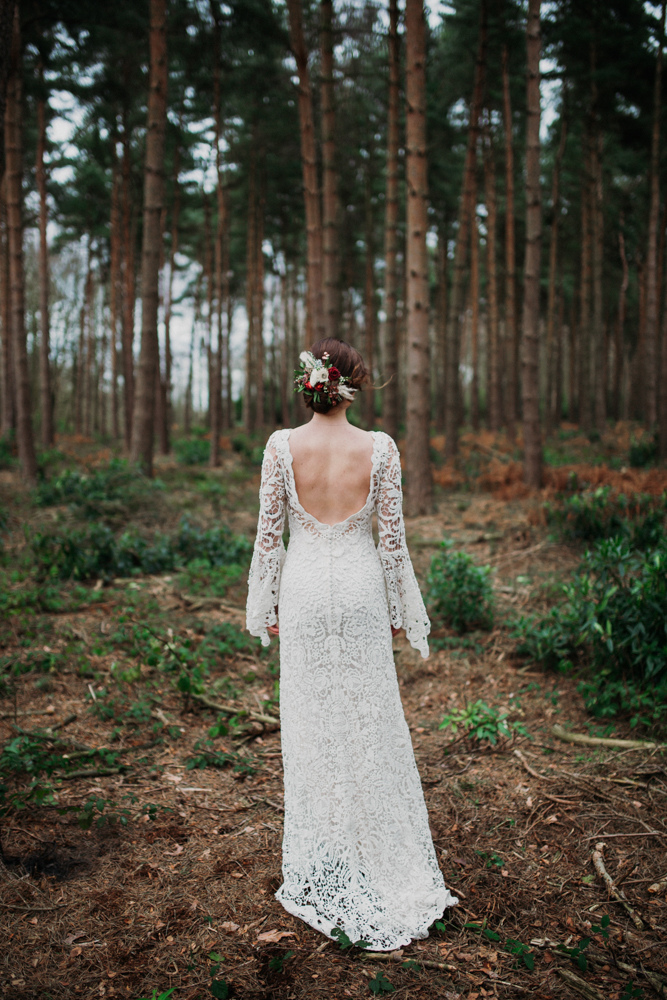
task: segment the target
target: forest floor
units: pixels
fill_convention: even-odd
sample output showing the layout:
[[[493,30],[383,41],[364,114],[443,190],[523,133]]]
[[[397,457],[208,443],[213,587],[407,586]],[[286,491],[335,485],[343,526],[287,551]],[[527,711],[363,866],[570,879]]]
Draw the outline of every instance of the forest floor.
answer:
[[[273,896],[281,881],[282,780],[279,730],[262,722],[214,740],[238,768],[189,768],[218,713],[181,694],[144,653],[133,657],[109,641],[121,617],[196,645],[224,622],[243,627],[244,578],[231,583],[223,598],[191,595],[177,572],[97,584],[76,610],[7,616],[0,633],[5,655],[19,659],[35,649],[62,654],[56,670],[18,674],[10,697],[0,703],[0,739],[70,719],[59,732],[74,745],[122,750],[122,764],[60,783],[57,794],[59,810],[96,798],[127,807],[131,821],[80,829],[76,815],[47,807],[15,812],[0,822],[4,863],[0,865],[0,994],[21,1000],[85,997],[148,998],[173,988],[174,1000],[231,996],[242,1000],[383,996],[447,998],[517,997],[622,1000],[667,995],[667,759],[661,750],[573,746],[554,737],[554,723],[579,733],[601,733],[584,709],[576,678],[547,672],[517,657],[507,618],[549,608],[556,585],[575,569],[581,552],[551,540],[543,521],[541,496],[506,499],[461,485],[437,491],[436,514],[407,521],[408,540],[421,583],[440,541],[447,536],[479,563],[495,566],[496,626],[422,658],[400,637],[394,644],[401,693],[424,789],[437,854],[447,884],[461,901],[429,937],[387,957],[339,947],[285,912]],[[207,524],[221,517],[237,532],[253,535],[259,471],[229,452],[221,472],[177,470],[167,462],[160,469],[167,485],[159,514],[160,526],[185,512]],[[276,642],[265,652],[256,646],[220,657],[206,682],[217,701],[258,714],[275,714]],[[496,746],[439,729],[444,714],[479,699],[524,725],[529,737],[500,738]],[[0,473],[0,499],[16,525],[49,523],[55,513],[31,508],[14,471]],[[214,477],[227,484],[221,507],[213,506],[197,486]],[[592,861],[595,849],[626,903],[611,897]],[[605,727],[619,737],[632,735],[624,722]],[[128,671],[119,676],[119,655]]]

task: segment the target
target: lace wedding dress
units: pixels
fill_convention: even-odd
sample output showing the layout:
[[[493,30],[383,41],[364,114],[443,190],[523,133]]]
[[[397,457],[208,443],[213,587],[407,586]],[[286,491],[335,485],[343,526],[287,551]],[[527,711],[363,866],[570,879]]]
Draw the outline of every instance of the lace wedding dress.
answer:
[[[304,510],[296,493],[289,442],[290,430],[275,431],[267,443],[262,469],[259,524],[249,579],[246,627],[268,645],[267,626],[280,622],[280,708],[284,780],[283,884],[276,896],[287,911],[329,936],[337,926],[354,942],[363,939],[375,950],[394,950],[428,934],[429,926],[457,901],[445,887],[433,847],[421,785],[402,708],[393,658],[391,626],[405,628],[409,642],[427,658],[430,626],[406,546],[402,514],[401,472],[398,450],[389,435],[375,431],[369,494],[362,509],[334,526],[322,524]],[[289,517],[290,544],[285,554],[282,537],[286,511]],[[376,510],[380,545],[375,547],[372,531],[372,513]]]

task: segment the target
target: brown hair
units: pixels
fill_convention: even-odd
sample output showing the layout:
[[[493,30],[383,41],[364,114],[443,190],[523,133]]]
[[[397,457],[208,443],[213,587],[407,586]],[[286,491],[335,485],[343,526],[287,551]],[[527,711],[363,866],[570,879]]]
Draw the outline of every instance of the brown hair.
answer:
[[[316,359],[321,359],[324,353],[328,353],[332,365],[336,367],[349,381],[348,383],[351,388],[360,389],[370,379],[370,374],[365,365],[362,356],[356,349],[346,342],[333,338],[325,338],[313,344],[310,350]],[[323,414],[329,412],[332,408],[333,404],[315,401],[312,393],[304,389],[303,394],[305,405],[315,412]]]

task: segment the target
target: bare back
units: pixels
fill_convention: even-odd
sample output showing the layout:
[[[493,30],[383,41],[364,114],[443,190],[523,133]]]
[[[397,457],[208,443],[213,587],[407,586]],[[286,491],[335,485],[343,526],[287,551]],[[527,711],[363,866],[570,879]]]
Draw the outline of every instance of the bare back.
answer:
[[[355,427],[344,420],[314,420],[293,430],[289,438],[289,446],[292,456],[295,485],[301,506],[322,524],[334,525],[343,521],[363,508],[369,494],[372,465],[373,439],[370,433]]]

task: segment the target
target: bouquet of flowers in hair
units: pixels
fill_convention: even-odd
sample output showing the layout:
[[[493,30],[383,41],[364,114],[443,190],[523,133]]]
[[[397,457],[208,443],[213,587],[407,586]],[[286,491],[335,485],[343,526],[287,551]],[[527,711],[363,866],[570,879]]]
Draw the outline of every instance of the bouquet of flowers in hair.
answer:
[[[300,354],[300,367],[295,372],[295,384],[294,391],[299,392],[306,391],[312,395],[317,403],[334,405],[342,400],[351,401],[357,389],[350,385],[350,379],[344,375],[332,364],[329,353],[324,352],[322,358],[317,360],[311,352],[305,351]]]

